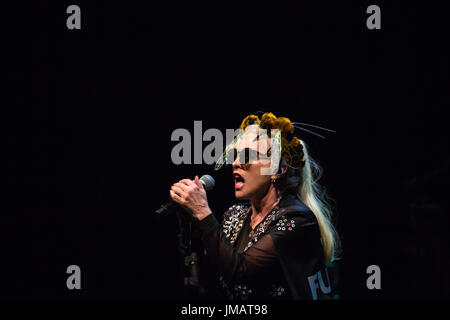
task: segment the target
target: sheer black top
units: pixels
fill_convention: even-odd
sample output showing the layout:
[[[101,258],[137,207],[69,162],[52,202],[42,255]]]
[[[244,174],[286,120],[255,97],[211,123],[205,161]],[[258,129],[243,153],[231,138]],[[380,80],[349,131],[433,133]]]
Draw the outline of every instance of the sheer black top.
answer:
[[[331,286],[324,260],[324,255],[318,223],[313,213],[294,195],[290,194],[282,198],[278,205],[267,215],[250,236],[250,204],[240,204],[232,206],[224,215],[223,223],[220,225],[213,214],[199,222],[202,242],[206,250],[206,254],[215,265],[222,276],[220,280],[229,299],[329,299],[331,291]]]

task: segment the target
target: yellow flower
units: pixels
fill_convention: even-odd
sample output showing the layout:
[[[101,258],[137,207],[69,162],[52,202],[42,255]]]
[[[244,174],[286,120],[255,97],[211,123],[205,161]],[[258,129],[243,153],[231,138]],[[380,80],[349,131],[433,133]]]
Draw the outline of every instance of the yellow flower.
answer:
[[[277,118],[273,114],[269,112],[264,114],[263,115],[261,119],[261,128],[268,129],[266,130],[275,129],[275,122]]]
[[[300,141],[297,137],[294,136],[291,142],[290,143],[292,146],[293,147],[295,148],[299,146],[301,142]]]
[[[291,122],[288,118],[284,117],[278,117],[277,119],[276,117],[275,124],[276,128],[280,130],[282,134],[282,135],[286,136],[290,133],[292,134],[294,130],[294,128]]]
[[[242,122],[240,127],[243,131],[248,125],[255,124],[260,124],[260,120],[259,120],[258,116],[251,114],[250,113]]]

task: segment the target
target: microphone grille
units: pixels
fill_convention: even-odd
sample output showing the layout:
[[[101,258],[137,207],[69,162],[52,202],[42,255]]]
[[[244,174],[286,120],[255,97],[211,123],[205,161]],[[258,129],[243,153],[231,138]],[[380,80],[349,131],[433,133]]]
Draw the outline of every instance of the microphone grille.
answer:
[[[200,179],[200,180],[204,187],[206,191],[212,190],[213,189],[215,185],[215,181],[213,177],[209,175],[203,175]]]

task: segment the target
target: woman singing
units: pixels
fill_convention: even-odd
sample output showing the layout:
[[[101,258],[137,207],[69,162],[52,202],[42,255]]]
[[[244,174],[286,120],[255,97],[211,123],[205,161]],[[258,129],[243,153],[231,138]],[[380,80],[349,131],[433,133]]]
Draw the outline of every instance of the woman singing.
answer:
[[[209,206],[205,191],[197,176],[194,180],[184,179],[172,185],[170,193],[172,199],[187,209],[198,222],[202,241],[207,255],[215,264],[220,274],[223,287],[229,299],[329,299],[332,291],[330,279],[326,267],[338,254],[339,239],[330,219],[330,211],[316,181],[316,175],[319,171],[319,167],[308,155],[305,144],[294,135],[294,126],[288,118],[276,117],[271,113],[264,113],[260,119],[255,115],[250,115],[242,121],[240,134],[225,150],[224,155],[216,168],[225,162],[232,164],[236,198],[247,202],[234,205],[225,213],[222,225],[218,223]]]

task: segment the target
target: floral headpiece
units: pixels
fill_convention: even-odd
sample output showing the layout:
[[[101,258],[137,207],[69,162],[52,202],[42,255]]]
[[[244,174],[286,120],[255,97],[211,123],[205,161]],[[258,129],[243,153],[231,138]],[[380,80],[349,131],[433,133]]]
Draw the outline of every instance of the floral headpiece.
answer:
[[[328,129],[304,123],[292,122],[287,117],[276,117],[273,113],[267,112],[262,115],[261,120],[257,115],[251,114],[246,117],[242,122],[240,128],[241,130],[239,135],[226,147],[224,152],[216,163],[215,169],[218,170],[226,161],[230,150],[234,148],[242,136],[243,131],[250,125],[257,125],[262,129],[266,130],[269,137],[271,136],[271,129],[277,129],[273,142],[271,150],[278,153],[288,166],[294,169],[299,169],[304,166],[306,160],[303,149],[303,145],[300,139],[294,135],[294,128],[299,129],[323,138],[326,138],[321,135],[300,126],[298,125],[303,125],[333,132],[335,131]]]

